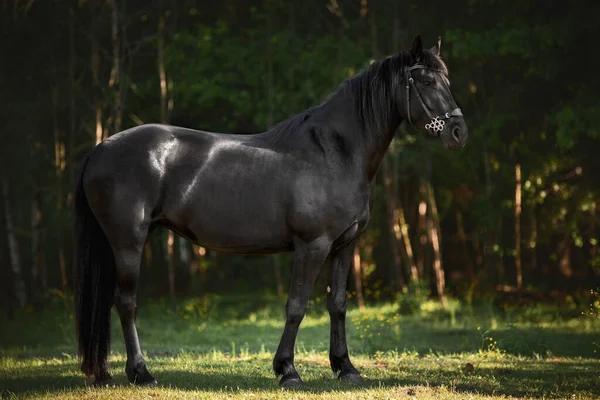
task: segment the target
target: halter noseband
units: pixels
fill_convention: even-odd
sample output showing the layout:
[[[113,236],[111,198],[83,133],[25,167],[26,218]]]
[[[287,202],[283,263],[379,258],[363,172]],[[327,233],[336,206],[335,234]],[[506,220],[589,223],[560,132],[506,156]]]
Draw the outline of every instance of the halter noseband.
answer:
[[[410,88],[413,88],[423,109],[431,120],[428,124],[425,125],[425,129],[432,130],[434,134],[438,135],[444,130],[445,120],[455,117],[463,116],[461,109],[457,107],[455,109],[440,116],[434,116],[430,109],[426,105],[421,96],[417,88],[411,75],[411,71],[418,69],[429,69],[441,73],[442,71],[425,67],[424,65],[415,65],[406,69],[406,91],[407,115],[409,123],[412,124],[411,117]]]

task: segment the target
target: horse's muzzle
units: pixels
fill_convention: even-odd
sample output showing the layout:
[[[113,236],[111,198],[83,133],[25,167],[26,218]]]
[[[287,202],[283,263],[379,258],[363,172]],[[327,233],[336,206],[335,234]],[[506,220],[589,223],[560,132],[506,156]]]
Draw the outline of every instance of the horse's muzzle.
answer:
[[[457,150],[463,148],[467,144],[468,134],[468,129],[465,122],[464,118],[453,118],[446,126],[440,136],[443,143],[446,148],[453,150]]]

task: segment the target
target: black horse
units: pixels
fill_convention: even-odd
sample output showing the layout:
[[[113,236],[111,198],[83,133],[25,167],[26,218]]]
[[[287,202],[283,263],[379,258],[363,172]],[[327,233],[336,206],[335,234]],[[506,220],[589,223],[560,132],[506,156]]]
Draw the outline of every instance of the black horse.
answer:
[[[93,149],[83,160],[75,191],[74,253],[76,322],[82,371],[101,384],[112,378],[107,371],[110,312],[114,303],[119,314],[127,351],[126,373],[130,382],[140,385],[156,384],[142,356],[136,328],[136,297],[142,250],[149,231],[161,225],[200,245],[219,251],[240,254],[262,254],[293,251],[292,276],[286,308],[286,323],[273,363],[274,371],[283,386],[300,385],[302,381],[294,366],[294,343],[318,272],[327,259],[331,259],[331,279],[328,306],[331,321],[330,348],[330,366],[343,380],[356,381],[362,379],[349,359],[345,330],[346,302],[346,282],[357,237],[366,228],[370,215],[370,194],[376,173],[398,126],[405,119],[421,130],[440,138],[445,148],[460,149],[467,143],[467,127],[449,89],[448,70],[439,56],[441,40],[430,50],[423,49],[418,35],[410,49],[376,62],[358,76],[347,80],[323,103],[280,123],[264,133],[245,135],[212,133],[165,125],[151,124],[135,127],[111,136]]]

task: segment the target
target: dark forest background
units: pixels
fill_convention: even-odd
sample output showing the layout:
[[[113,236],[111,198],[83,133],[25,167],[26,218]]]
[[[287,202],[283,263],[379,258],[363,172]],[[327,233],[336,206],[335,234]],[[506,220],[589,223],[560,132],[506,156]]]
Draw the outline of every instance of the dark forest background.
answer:
[[[372,220],[357,249],[350,288],[354,301],[361,303],[419,294],[466,298],[524,296],[547,300],[566,293],[587,293],[599,284],[600,258],[598,248],[600,185],[600,90],[598,49],[600,2],[461,0],[450,1],[332,0],[117,1],[3,0],[0,4],[0,301],[7,312],[26,307],[41,308],[49,299],[69,295],[71,284],[73,175],[80,160],[96,143],[119,131],[142,123],[159,122],[218,132],[260,132],[279,121],[320,102],[344,80],[366,68],[372,60],[408,48],[419,32],[429,47],[442,35],[442,55],[450,69],[453,92],[466,117],[470,132],[468,147],[453,153],[408,127],[402,125],[378,174]],[[142,298],[197,296],[207,293],[286,293],[290,274],[289,255],[240,257],[215,253],[159,230],[150,237],[144,252],[141,291]],[[328,283],[320,279],[320,290]]]

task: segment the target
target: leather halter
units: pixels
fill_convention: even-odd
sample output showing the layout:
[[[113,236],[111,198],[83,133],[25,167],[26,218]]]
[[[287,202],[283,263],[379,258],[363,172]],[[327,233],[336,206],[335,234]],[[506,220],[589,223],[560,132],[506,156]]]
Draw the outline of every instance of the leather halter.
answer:
[[[418,69],[426,69],[441,73],[442,71],[440,70],[429,68],[423,65],[418,64],[406,69],[406,92],[407,112],[408,122],[412,125],[411,114],[410,89],[413,88],[423,109],[431,120],[428,124],[425,125],[425,129],[432,130],[434,134],[438,136],[443,131],[446,120],[452,117],[462,117],[463,115],[462,111],[458,107],[451,111],[447,112],[440,116],[434,116],[423,100],[421,95],[417,88],[411,75],[411,71]]]

